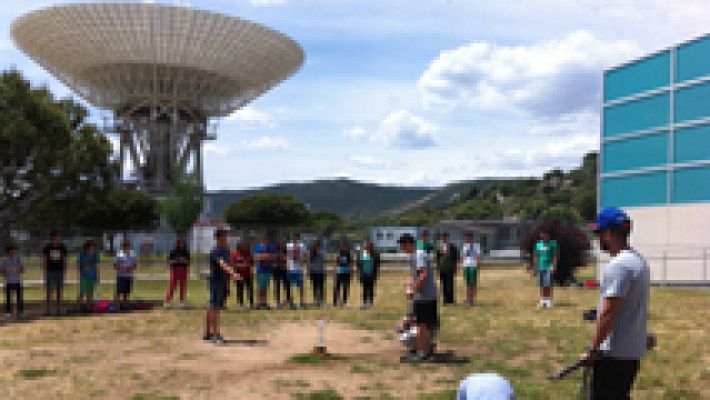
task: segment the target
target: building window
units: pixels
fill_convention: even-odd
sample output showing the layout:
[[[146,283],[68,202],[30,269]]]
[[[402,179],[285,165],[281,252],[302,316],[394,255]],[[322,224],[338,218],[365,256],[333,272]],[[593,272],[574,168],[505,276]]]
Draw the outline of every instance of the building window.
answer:
[[[393,232],[389,231],[391,232],[387,232],[387,240],[392,240],[394,239],[394,235]]]
[[[384,237],[383,232],[379,231],[376,234],[377,241],[378,240],[382,241]]]

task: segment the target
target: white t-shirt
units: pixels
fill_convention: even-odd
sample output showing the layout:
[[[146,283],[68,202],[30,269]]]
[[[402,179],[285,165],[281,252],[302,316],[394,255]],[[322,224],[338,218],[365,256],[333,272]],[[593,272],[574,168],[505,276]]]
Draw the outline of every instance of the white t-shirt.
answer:
[[[478,243],[464,243],[463,248],[463,252],[462,256],[463,262],[463,268],[477,268],[478,259],[480,256],[480,247]]]
[[[122,250],[119,250],[115,259],[114,260],[114,264],[120,268],[116,272],[116,277],[126,277],[130,278],[133,277],[133,272],[137,266],[137,256],[135,250],[130,250],[126,252]]]
[[[289,272],[302,272],[302,265],[303,261],[307,254],[307,251],[304,243],[300,242],[289,242],[287,245],[287,268]]]
[[[604,299],[608,297],[622,297],[621,305],[612,331],[599,348],[608,356],[621,359],[638,360],[643,357],[646,351],[648,311],[650,284],[650,271],[646,260],[634,250],[623,250],[606,265],[600,284],[600,291],[599,310],[601,310]]]

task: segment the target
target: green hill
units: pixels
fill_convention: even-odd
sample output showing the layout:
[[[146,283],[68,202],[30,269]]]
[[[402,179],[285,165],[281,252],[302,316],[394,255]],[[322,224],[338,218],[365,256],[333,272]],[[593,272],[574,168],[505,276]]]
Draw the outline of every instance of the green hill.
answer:
[[[311,182],[295,183],[285,183],[258,189],[231,191],[211,191],[206,194],[206,198],[211,204],[210,216],[214,219],[223,219],[224,212],[229,205],[245,196],[260,193],[271,192],[291,195],[308,205],[311,211],[331,211],[349,219],[358,220],[368,219],[387,210],[391,210],[416,201],[436,191],[430,188],[411,188],[392,186],[384,186],[345,179],[326,179]]]

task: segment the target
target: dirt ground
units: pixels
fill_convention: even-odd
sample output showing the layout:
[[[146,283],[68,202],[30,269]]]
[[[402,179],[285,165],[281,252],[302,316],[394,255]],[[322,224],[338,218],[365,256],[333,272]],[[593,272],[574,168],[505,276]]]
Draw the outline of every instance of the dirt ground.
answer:
[[[27,350],[0,350],[0,364],[6,367],[0,375],[7,379],[8,371],[46,371],[40,379],[15,379],[12,385],[0,387],[1,398],[58,398],[147,399],[168,398],[191,399],[289,399],[320,391],[334,391],[346,398],[386,398],[391,395],[402,398],[416,397],[416,393],[451,388],[453,381],[449,379],[446,368],[430,369],[399,364],[402,347],[392,333],[359,329],[340,323],[328,323],[325,328],[327,348],[335,357],[326,361],[313,364],[290,361],[292,356],[311,352],[317,336],[316,323],[290,322],[268,323],[231,332],[230,343],[220,346],[196,339],[192,332],[179,335],[153,335],[122,337],[122,330],[131,331],[130,325],[151,324],[151,317],[146,313],[74,320],[71,332],[64,332],[71,340],[61,340],[61,332],[54,344],[39,344]],[[50,320],[40,320],[32,323],[32,333],[49,334],[55,331],[57,323]],[[93,329],[94,324],[100,324],[102,329]],[[101,335],[108,330],[112,335]]]

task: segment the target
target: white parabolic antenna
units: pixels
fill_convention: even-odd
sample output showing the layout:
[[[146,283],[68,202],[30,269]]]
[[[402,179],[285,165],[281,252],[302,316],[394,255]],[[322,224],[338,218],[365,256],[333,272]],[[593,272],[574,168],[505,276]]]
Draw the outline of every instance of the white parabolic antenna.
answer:
[[[120,138],[121,166],[132,169],[136,184],[142,189],[158,194],[167,193],[171,188],[172,176],[175,171],[195,173],[202,180],[201,143],[209,138],[207,126],[210,119],[226,116],[247,104],[296,72],[304,62],[304,52],[298,44],[283,34],[258,24],[234,17],[177,6],[132,3],[128,4],[93,3],[56,6],[31,12],[17,19],[12,26],[12,37],[21,50],[94,107],[112,111],[115,121],[113,128]]]

